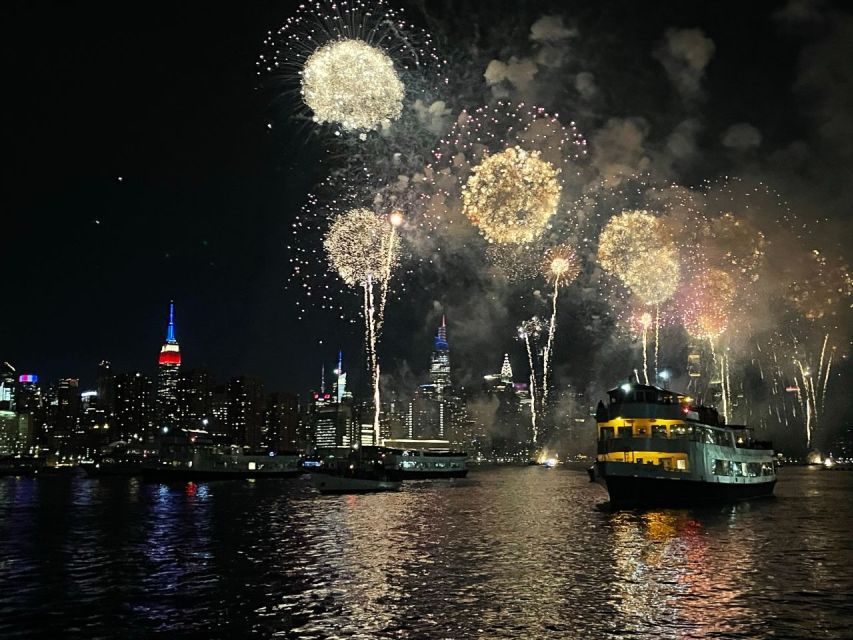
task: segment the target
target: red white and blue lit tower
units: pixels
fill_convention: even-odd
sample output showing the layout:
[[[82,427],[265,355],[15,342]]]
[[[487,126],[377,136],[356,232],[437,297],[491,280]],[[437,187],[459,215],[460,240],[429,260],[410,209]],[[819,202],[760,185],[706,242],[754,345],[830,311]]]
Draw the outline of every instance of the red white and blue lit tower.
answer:
[[[156,404],[157,425],[161,430],[165,428],[171,429],[178,426],[178,383],[180,375],[181,357],[179,346],[175,335],[174,312],[174,304],[170,302],[166,341],[161,348],[158,361]]]

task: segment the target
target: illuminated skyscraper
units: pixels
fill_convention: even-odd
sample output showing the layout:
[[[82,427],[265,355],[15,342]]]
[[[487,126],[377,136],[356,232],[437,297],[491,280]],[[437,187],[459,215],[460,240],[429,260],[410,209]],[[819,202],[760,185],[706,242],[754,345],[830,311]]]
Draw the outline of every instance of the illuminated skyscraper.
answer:
[[[335,379],[331,394],[325,391],[325,365],[322,370],[320,392],[313,392],[311,401],[308,408],[308,439],[315,448],[342,447],[349,447],[359,442],[359,423],[354,419],[351,392],[346,390],[346,373],[343,368],[342,354],[339,352],[337,367],[334,371]]]
[[[434,339],[430,365],[429,383],[420,385],[409,405],[406,423],[407,437],[415,439],[444,439],[463,431],[462,423],[466,421],[463,399],[458,391],[451,386],[450,353],[447,332],[446,319],[442,316],[442,322],[438,329]]]
[[[158,363],[156,401],[157,428],[178,426],[180,420],[178,405],[178,385],[180,376],[181,356],[175,333],[174,316],[174,304],[170,302],[169,313],[169,321],[167,329],[166,340],[160,351]]]
[[[442,395],[451,384],[450,375],[450,363],[449,344],[447,338],[446,320],[443,315],[441,324],[434,339],[433,351],[431,356],[430,375],[430,381],[433,386],[436,395]]]
[[[141,441],[152,429],[151,394],[152,384],[150,379],[138,372],[132,372],[114,375],[115,410],[112,424],[109,429],[109,440],[122,440],[126,442]]]
[[[263,382],[260,379],[248,376],[238,376],[230,380],[228,384],[228,410],[229,434],[233,443],[246,447],[253,451],[260,449],[264,440],[264,431],[266,407],[266,400]]]
[[[513,376],[512,370],[508,354],[505,353],[505,355],[500,374],[500,379],[502,383],[507,384],[511,384]]]

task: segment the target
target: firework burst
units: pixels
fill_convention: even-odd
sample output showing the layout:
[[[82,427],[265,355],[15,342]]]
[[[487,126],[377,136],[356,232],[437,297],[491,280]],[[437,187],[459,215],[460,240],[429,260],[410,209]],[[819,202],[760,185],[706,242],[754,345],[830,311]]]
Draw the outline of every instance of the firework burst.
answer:
[[[392,270],[398,259],[399,244],[397,240],[396,228],[402,223],[402,214],[396,210],[386,218],[364,208],[357,208],[343,214],[333,221],[324,241],[324,245],[329,263],[347,285],[361,287],[363,294],[363,314],[365,322],[365,345],[371,377],[372,394],[374,402],[374,441],[379,443],[380,381],[380,371],[377,351]]]
[[[566,218],[563,205],[567,191],[578,179],[577,161],[586,154],[586,143],[572,122],[567,128],[553,115],[540,108],[498,102],[495,106],[461,112],[449,135],[440,141],[433,153],[433,160],[424,175],[424,195],[440,205],[429,209],[425,222],[435,232],[449,232],[453,227],[473,225],[487,241],[511,246],[536,241],[559,218]]]
[[[366,132],[377,129],[386,129],[401,116],[406,101],[414,102],[419,96],[408,87],[407,78],[413,72],[428,69],[440,70],[443,62],[436,53],[429,34],[413,27],[405,20],[401,11],[390,7],[385,0],[353,1],[315,0],[300,6],[281,28],[268,34],[257,63],[258,77],[270,77],[281,83],[286,91],[297,91],[315,123],[331,125],[336,133],[357,132],[361,139],[366,139]]]
[[[555,167],[546,161],[541,160],[538,151],[528,152],[517,146],[508,148],[502,152],[486,158],[474,168],[462,190],[462,212],[481,232],[489,242],[520,244],[531,242],[540,235],[548,222],[556,212],[560,197],[561,189]]]

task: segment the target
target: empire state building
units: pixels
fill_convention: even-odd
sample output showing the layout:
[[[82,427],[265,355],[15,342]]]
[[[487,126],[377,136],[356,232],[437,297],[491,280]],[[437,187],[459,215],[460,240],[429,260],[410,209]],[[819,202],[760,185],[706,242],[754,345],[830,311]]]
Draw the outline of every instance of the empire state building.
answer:
[[[181,357],[179,346],[175,335],[174,312],[174,304],[170,302],[166,340],[161,348],[158,361],[157,378],[156,403],[157,426],[161,429],[166,428],[170,430],[178,426],[178,407],[177,390],[180,373]]]

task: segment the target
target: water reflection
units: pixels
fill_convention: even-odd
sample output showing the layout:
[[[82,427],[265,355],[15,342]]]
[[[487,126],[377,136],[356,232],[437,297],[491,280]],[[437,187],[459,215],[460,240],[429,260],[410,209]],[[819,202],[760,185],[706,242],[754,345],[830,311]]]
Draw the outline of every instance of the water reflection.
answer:
[[[583,474],[562,469],[512,468],[475,473],[462,482],[410,483],[401,493],[321,498],[303,481],[214,482],[160,485],[119,478],[0,479],[0,637],[146,637],[159,632],[192,637],[382,638],[789,637],[844,638],[853,622],[853,544],[851,540],[853,475],[837,473],[782,475],[776,500],[703,510],[603,511],[595,507],[606,498]]]

